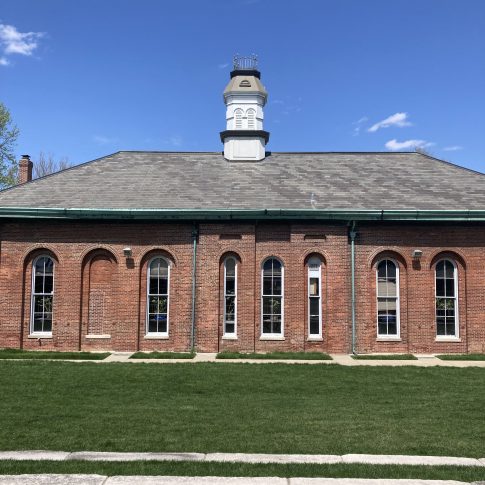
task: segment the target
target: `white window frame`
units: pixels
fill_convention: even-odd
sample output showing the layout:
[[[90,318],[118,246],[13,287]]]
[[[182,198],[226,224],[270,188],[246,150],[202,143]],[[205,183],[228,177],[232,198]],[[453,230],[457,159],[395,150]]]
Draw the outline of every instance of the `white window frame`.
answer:
[[[308,338],[311,339],[322,338],[322,263],[321,259],[316,256],[313,256],[309,258],[307,266],[308,266],[307,276],[308,310]],[[315,334],[310,333],[310,321],[311,313],[310,309],[311,307],[310,302],[312,298],[314,299],[318,298],[319,302],[319,330],[318,334],[314,333]],[[312,278],[318,278],[318,297],[312,296],[310,294],[310,282]],[[310,268],[310,261],[313,259],[318,260],[318,270],[314,270]]]
[[[238,263],[237,259],[233,256],[229,256],[224,259],[224,269],[223,300],[224,309],[223,314],[223,338],[237,339],[237,310],[238,290],[238,286],[237,282],[238,276]],[[235,264],[235,276],[234,295],[226,295],[226,264],[229,259],[233,260]],[[226,296],[234,296],[234,332],[226,332]]]
[[[169,336],[170,324],[170,291],[171,269],[171,262],[166,258],[162,256],[155,256],[149,260],[147,268],[146,307],[146,322],[145,333],[147,337],[163,337],[167,338]],[[160,259],[164,260],[167,264],[168,268],[167,277],[167,328],[166,332],[149,332],[149,314],[150,296],[154,296],[149,293],[150,289],[150,267],[152,263],[155,259]],[[157,294],[158,297],[161,294]]]
[[[32,262],[31,289],[31,304],[29,336],[33,336],[48,337],[52,337],[52,333],[54,318],[54,305],[55,283],[55,270],[56,264],[54,258],[48,254],[41,254],[35,258]],[[52,296],[52,310],[51,331],[34,331],[35,296]],[[36,270],[35,268],[37,261],[42,258],[47,258],[51,260],[53,264],[53,272],[52,293],[35,293],[35,282]]]
[[[389,339],[400,339],[400,273],[400,269],[399,265],[395,259],[386,257],[379,260],[375,266],[376,282],[376,303],[377,305],[376,310],[377,338],[382,340]],[[391,297],[379,296],[379,285],[378,266],[384,261],[391,261],[395,265],[396,271],[396,334],[379,334],[379,298],[393,298]]]
[[[434,278],[435,290],[434,309],[435,317],[434,321],[435,329],[436,340],[457,340],[460,338],[459,329],[459,315],[458,282],[458,270],[456,262],[450,258],[440,258],[434,266]],[[454,300],[455,306],[454,311],[455,309],[454,321],[455,331],[454,335],[438,335],[437,331],[438,329],[437,322],[438,314],[437,316],[436,299],[439,298],[444,298],[443,296],[437,297],[437,265],[441,262],[445,261],[450,262],[453,266],[454,292]],[[445,325],[446,328],[446,322]]]
[[[285,288],[284,282],[285,270],[283,262],[278,258],[274,256],[266,257],[261,266],[261,278],[260,282],[261,286],[260,310],[261,316],[260,320],[261,332],[260,338],[264,340],[269,340],[274,339],[276,340],[284,338],[284,286]],[[269,297],[278,296],[281,298],[281,333],[264,333],[263,322],[263,297]],[[281,265],[281,295],[266,295],[263,293],[264,289],[264,265],[269,259],[274,259],[278,261]]]

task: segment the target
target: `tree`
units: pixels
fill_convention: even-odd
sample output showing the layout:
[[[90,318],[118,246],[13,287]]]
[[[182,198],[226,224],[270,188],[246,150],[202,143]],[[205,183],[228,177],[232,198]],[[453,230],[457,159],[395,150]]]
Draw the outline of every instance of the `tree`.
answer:
[[[67,157],[63,157],[56,161],[52,154],[48,154],[47,156],[42,152],[40,152],[37,160],[33,164],[33,179],[38,178],[63,170],[72,166]]]
[[[17,173],[18,169],[14,152],[14,149],[19,133],[17,126],[13,124],[9,111],[4,104],[0,102],[0,189],[8,187],[17,183]]]

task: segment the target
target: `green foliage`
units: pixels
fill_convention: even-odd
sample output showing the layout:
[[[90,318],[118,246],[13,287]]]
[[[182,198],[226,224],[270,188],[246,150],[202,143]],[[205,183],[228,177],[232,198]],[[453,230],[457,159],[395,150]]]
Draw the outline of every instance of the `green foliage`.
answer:
[[[155,351],[153,352],[137,352],[130,356],[130,359],[192,359],[195,357],[195,353],[183,352],[161,352]]]
[[[467,361],[484,361],[485,359],[485,354],[444,354],[442,355],[437,355],[436,357],[442,360],[446,360]]]
[[[248,353],[224,351],[216,355],[216,359],[254,359],[277,360],[332,360],[332,358],[327,354],[320,352],[280,352],[258,353]]]
[[[0,450],[26,449],[122,451],[227,452],[334,454],[357,453],[428,455],[485,457],[485,372],[480,368],[420,367],[309,365],[226,363],[173,363],[169,365],[117,363],[104,364],[38,361],[0,361]]]
[[[0,190],[9,186],[16,184],[17,180],[17,165],[14,150],[19,133],[18,129],[13,123],[9,111],[4,104],[0,102]]]
[[[35,359],[76,360],[103,360],[111,354],[109,353],[73,352],[42,351],[30,351],[15,349],[0,349],[0,359]]]
[[[107,476],[195,476],[282,477],[319,477],[385,479],[454,480],[464,482],[473,482],[485,479],[485,467],[444,466],[409,466],[387,465],[352,464],[261,464],[169,461],[165,462],[146,461],[130,462],[103,462],[69,461],[22,461],[6,460],[0,462],[0,474],[10,475],[29,474],[97,474]]]
[[[397,354],[387,355],[363,354],[358,355],[352,355],[351,358],[358,360],[417,360],[417,357],[411,354]]]

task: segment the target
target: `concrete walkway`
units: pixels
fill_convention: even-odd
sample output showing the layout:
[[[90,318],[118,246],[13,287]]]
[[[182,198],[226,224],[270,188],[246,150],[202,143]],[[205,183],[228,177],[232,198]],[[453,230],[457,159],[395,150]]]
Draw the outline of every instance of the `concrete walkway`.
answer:
[[[335,464],[344,463],[380,465],[407,465],[485,467],[485,458],[479,458],[407,455],[382,455],[360,454],[332,455],[275,454],[216,453],[176,453],[170,452],[166,453],[148,452],[99,452],[83,451],[73,452],[33,450],[31,451],[0,451],[0,460],[7,460],[30,461],[34,460],[47,461],[70,461],[74,460],[87,461],[125,462],[136,461],[162,461],[217,462],[249,463],[254,464],[260,463],[295,464]]]
[[[269,477],[198,477],[154,476],[116,476],[110,477],[99,475],[61,475],[48,474],[44,475],[20,475],[12,476],[0,475],[0,485],[227,485],[350,485],[470,485],[469,483],[449,480],[390,479],[327,478],[291,478]],[[474,485],[485,485],[485,482],[474,482]]]
[[[433,366],[454,367],[481,367],[485,368],[485,361],[453,361],[441,360],[433,355],[420,355],[416,354],[417,360],[357,360],[346,354],[331,354],[332,360],[284,360],[250,359],[216,359],[216,353],[197,353],[193,359],[129,359],[133,352],[114,352],[103,361],[90,361],[98,363],[117,362],[140,363],[192,363],[207,362],[226,363],[230,362],[242,363],[261,364],[278,363],[283,364],[332,365],[355,366],[408,366],[429,367]]]

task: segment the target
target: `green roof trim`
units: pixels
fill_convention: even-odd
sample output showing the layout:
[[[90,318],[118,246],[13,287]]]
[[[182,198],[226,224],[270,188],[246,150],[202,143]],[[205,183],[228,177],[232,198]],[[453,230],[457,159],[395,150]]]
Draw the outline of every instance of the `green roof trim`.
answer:
[[[327,210],[317,209],[177,209],[107,209],[85,208],[56,208],[0,207],[0,218],[22,218],[65,219],[73,220],[88,219],[144,220],[255,220],[288,220],[292,219],[317,220],[336,220],[343,221],[360,220],[375,221],[379,220],[388,221],[485,221],[485,210],[366,210],[331,209]]]

